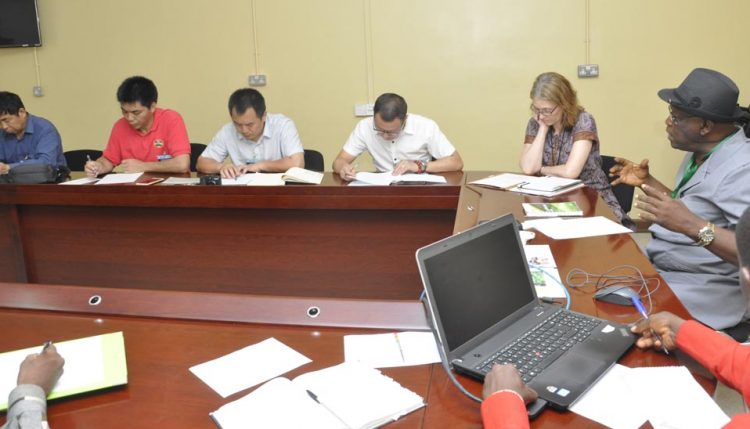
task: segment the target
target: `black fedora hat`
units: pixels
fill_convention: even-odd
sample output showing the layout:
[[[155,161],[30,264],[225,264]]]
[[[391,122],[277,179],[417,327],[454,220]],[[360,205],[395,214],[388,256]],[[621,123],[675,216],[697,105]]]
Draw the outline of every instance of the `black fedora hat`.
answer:
[[[722,73],[713,70],[702,68],[695,68],[677,88],[660,90],[658,94],[661,99],[686,112],[699,117],[719,122],[730,122],[738,120],[745,115],[738,104],[739,89],[733,81]]]

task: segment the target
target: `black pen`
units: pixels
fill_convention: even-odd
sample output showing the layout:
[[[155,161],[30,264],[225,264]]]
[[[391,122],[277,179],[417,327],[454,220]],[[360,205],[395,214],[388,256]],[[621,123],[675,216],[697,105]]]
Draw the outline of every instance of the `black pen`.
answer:
[[[52,340],[48,340],[43,343],[43,347],[41,353],[44,353],[51,344],[52,346]]]

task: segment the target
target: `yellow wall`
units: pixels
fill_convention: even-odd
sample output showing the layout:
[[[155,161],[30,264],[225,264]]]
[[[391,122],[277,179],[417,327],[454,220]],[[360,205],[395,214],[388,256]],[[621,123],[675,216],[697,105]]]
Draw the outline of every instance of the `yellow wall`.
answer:
[[[268,75],[269,84],[261,89],[271,111],[285,113],[296,121],[305,147],[322,151],[329,167],[354,125],[353,104],[371,101],[381,92],[392,91],[405,95],[411,110],[435,119],[463,155],[467,169],[516,170],[529,109],[528,90],[536,74],[553,69],[570,77],[583,104],[597,119],[604,153],[634,158],[650,157],[655,174],[670,184],[681,153],[670,148],[663,131],[667,108],[656,96],[657,89],[677,86],[692,68],[702,66],[724,71],[744,90],[740,102],[750,103],[750,57],[746,54],[746,17],[750,15],[750,1],[736,0],[708,3],[703,0],[589,0],[590,48],[586,51],[586,0],[255,0],[260,72]],[[33,49],[0,49],[0,89],[18,92],[31,112],[51,119],[61,132],[65,149],[102,148],[119,113],[114,91],[123,78],[135,74],[147,75],[158,84],[161,106],[173,108],[184,115],[192,142],[207,142],[227,119],[226,100],[231,91],[246,84],[248,75],[256,70],[252,22],[253,0],[39,0],[44,46],[37,50],[45,97],[33,98],[32,89],[36,82]],[[587,61],[601,67],[601,77],[584,81],[575,77],[576,65]]]

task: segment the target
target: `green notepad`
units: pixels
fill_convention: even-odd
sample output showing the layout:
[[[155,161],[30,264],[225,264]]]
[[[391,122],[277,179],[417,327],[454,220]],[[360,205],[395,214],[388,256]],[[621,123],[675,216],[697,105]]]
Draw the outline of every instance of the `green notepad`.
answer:
[[[121,385],[127,384],[127,368],[123,332],[117,332],[56,343],[56,348],[65,360],[63,375],[53,389],[47,399],[54,399]],[[0,411],[7,409],[8,394],[17,385],[17,377],[20,365],[27,355],[40,352],[43,347],[39,346],[4,353],[0,353],[0,402]]]

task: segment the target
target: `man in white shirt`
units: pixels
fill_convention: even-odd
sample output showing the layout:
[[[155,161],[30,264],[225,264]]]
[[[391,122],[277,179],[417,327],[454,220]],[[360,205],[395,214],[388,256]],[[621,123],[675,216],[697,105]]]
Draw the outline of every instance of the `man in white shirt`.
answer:
[[[230,97],[228,107],[232,121],[221,128],[198,159],[196,167],[200,173],[220,173],[223,178],[232,178],[248,172],[283,172],[293,167],[304,167],[304,151],[296,128],[292,120],[283,115],[267,113],[264,97],[257,90],[250,88],[237,89]],[[231,158],[231,164],[224,163],[227,157]]]
[[[410,173],[433,173],[462,170],[463,162],[459,154],[433,120],[414,114],[407,114],[407,104],[403,97],[392,93],[385,93],[378,97],[374,106],[374,116],[360,121],[333,163],[333,170],[340,175],[343,180],[349,181],[355,179],[356,169],[352,162],[366,150],[370,153],[378,171],[383,172],[391,171],[394,176]]]

